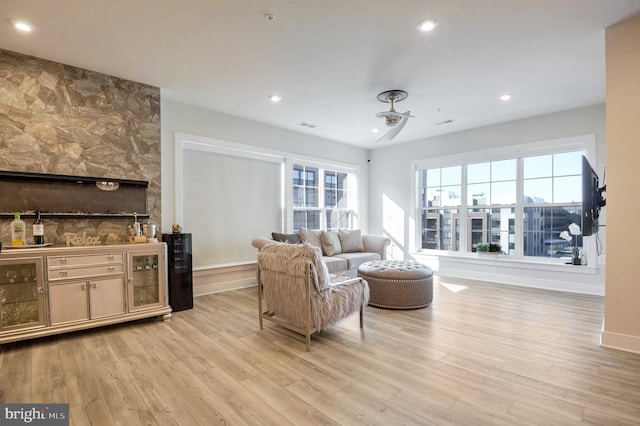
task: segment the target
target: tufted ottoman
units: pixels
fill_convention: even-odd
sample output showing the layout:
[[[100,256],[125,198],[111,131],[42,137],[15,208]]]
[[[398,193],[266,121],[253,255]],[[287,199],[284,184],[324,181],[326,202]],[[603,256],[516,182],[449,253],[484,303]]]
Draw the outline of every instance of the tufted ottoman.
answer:
[[[383,308],[398,309],[413,309],[426,307],[431,304],[433,297],[433,271],[428,267],[416,262],[393,260],[379,260],[364,263],[358,267],[358,275],[366,279],[369,285],[370,291],[369,305]]]

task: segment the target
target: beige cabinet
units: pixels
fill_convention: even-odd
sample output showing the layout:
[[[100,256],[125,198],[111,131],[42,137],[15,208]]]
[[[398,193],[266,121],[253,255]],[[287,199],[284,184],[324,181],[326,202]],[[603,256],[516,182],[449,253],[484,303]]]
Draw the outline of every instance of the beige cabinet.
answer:
[[[124,314],[126,311],[125,297],[126,298],[124,277],[117,277],[115,278],[99,278],[88,281],[89,293],[89,315],[91,319],[97,319],[111,316]]]
[[[150,251],[132,252],[128,253],[128,275],[129,284],[128,288],[129,292],[130,311],[137,311],[156,307],[166,303],[166,286],[165,282],[166,276],[163,256],[163,252],[155,251]]]
[[[168,304],[167,295],[166,246],[163,242],[84,247],[61,247],[16,249],[0,251],[0,343],[14,341],[158,316],[166,320],[171,317],[171,308]]]
[[[112,278],[95,278],[88,280],[54,284],[49,286],[50,323],[54,325],[77,321],[82,321],[102,318],[125,313],[125,305],[124,276],[117,276]]]
[[[126,308],[124,270],[124,252],[107,252],[109,253],[47,256],[47,276],[49,284],[49,302],[50,322],[51,326],[77,321],[84,321],[102,318],[107,316],[124,314]]]
[[[24,330],[42,328],[46,323],[42,257],[31,256],[20,258],[0,258],[0,335],[14,335]]]

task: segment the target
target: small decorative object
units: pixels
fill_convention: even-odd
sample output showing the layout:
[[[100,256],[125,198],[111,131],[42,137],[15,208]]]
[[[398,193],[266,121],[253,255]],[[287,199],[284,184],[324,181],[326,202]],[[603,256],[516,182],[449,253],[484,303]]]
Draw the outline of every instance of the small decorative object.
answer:
[[[181,225],[177,224],[173,224],[172,227],[172,232],[175,233],[180,233],[182,232],[182,228]]]
[[[66,246],[84,246],[97,245],[101,244],[101,238],[98,236],[87,236],[85,231],[81,234],[71,233],[64,233],[63,235],[66,239]]]
[[[96,187],[101,190],[110,192],[118,189],[120,185],[118,182],[110,181],[96,181]]]
[[[579,235],[581,235],[581,231],[580,226],[575,223],[571,223],[568,227],[570,231],[562,231],[559,236],[570,243],[573,243],[572,252],[572,265],[581,265],[582,263],[580,256],[580,251],[577,245],[578,241],[577,240]]]

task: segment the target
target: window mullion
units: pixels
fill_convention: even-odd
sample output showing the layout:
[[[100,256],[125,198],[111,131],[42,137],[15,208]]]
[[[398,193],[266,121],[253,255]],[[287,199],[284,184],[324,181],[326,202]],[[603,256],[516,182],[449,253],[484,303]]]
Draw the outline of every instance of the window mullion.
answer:
[[[459,222],[460,230],[459,228],[460,241],[459,252],[464,254],[468,252],[468,235],[470,231],[468,220],[468,210],[467,195],[468,191],[467,186],[467,166],[466,164],[461,167],[462,176],[461,177],[461,199],[459,215]]]
[[[516,198],[515,215],[516,219],[514,222],[514,254],[516,258],[522,258],[524,253],[524,187],[523,158],[518,156],[517,161],[517,167],[516,171],[517,175],[516,188]]]

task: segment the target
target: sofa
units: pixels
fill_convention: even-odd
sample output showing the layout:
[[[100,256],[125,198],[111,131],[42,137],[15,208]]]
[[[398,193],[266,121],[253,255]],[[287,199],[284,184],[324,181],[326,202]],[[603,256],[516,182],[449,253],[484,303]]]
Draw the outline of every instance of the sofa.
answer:
[[[316,230],[300,229],[298,233],[288,234],[272,233],[272,238],[259,237],[252,241],[252,245],[260,251],[265,245],[277,243],[282,244],[309,244],[322,249],[323,260],[331,274],[343,274],[356,277],[358,266],[369,261],[386,259],[386,249],[390,242],[390,238],[379,236],[362,234],[360,230],[341,230],[337,232]]]

